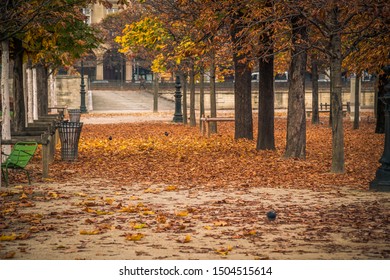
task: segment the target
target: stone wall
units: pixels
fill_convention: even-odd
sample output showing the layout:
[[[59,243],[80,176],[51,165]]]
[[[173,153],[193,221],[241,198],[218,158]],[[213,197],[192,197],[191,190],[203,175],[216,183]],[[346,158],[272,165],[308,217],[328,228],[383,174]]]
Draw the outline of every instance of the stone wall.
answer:
[[[225,83],[217,85],[217,109],[233,109],[234,107],[233,83]],[[362,82],[360,108],[369,109],[374,109],[374,100],[375,96],[374,89],[374,82]],[[288,105],[288,83],[275,83],[275,109],[287,109]],[[330,103],[330,92],[329,83],[324,82],[319,84],[319,103]],[[174,84],[167,84],[162,86],[161,85],[159,91],[161,96],[167,99],[174,100],[174,93],[175,91]],[[343,104],[350,102],[350,82],[345,82],[343,86],[342,100]],[[258,106],[258,83],[252,83],[252,105],[255,110]],[[312,108],[312,97],[311,86],[309,83],[306,88],[305,103],[307,108]],[[210,97],[207,84],[205,91],[205,109],[209,111],[210,105]],[[196,91],[196,109],[199,109],[199,104],[200,96],[199,89],[197,86]],[[189,106],[189,92],[187,89],[187,100]]]
[[[81,80],[80,76],[56,76],[56,87],[55,91],[57,96],[57,106],[62,107],[66,106],[71,109],[80,108],[81,99],[80,94],[80,86]],[[90,95],[88,83],[88,76],[85,76],[84,83],[85,81],[86,99],[86,104],[87,108],[91,108],[92,105]],[[52,106],[51,104],[48,106]]]

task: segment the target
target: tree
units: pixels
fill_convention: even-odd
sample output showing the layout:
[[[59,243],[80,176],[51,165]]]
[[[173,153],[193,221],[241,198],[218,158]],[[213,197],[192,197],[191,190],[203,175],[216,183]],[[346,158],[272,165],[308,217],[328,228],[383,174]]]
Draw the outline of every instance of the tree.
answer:
[[[235,121],[235,139],[245,138],[248,139],[253,139],[253,126],[252,113],[251,90],[251,68],[247,56],[247,52],[244,51],[241,41],[245,39],[242,32],[243,28],[241,23],[241,19],[244,18],[245,14],[248,10],[246,10],[244,5],[237,4],[237,7],[232,6],[232,16],[230,26],[231,38],[233,43],[234,81]]]
[[[291,56],[290,77],[288,106],[286,150],[284,156],[288,158],[300,158],[305,159],[306,155],[306,129],[305,94],[305,78],[307,58],[306,47],[308,36],[307,28],[304,19],[300,16],[291,16],[292,44],[293,47]]]
[[[301,15],[309,22],[311,27],[317,30],[322,37],[322,40],[311,40],[310,45],[314,48],[326,54],[329,60],[331,85],[331,108],[332,130],[332,163],[331,172],[336,173],[343,173],[345,169],[344,150],[344,140],[341,97],[342,89],[341,73],[343,60],[357,49],[360,44],[378,36],[389,29],[385,25],[386,12],[388,16],[388,5],[386,1],[367,2],[362,0],[346,1],[342,0],[336,1],[331,1],[318,0],[314,1],[301,1],[299,5],[304,8],[298,8],[293,5],[288,6]],[[286,4],[290,4],[288,0]]]
[[[91,38],[86,31],[90,30],[84,22],[84,16],[81,11],[81,8],[95,1],[83,0],[72,0],[61,2],[55,0],[33,1],[13,0],[15,1],[8,1],[0,8],[2,24],[0,28],[0,41],[9,40],[12,42],[14,57],[14,67],[13,71],[14,77],[14,129],[21,132],[25,127],[25,114],[23,76],[23,60],[26,53],[30,55],[34,61],[46,64],[49,63],[56,66],[71,63],[91,46],[87,40]],[[100,3],[107,3],[107,1],[101,0]],[[81,26],[81,31],[77,28]],[[16,18],[20,20],[13,20]]]

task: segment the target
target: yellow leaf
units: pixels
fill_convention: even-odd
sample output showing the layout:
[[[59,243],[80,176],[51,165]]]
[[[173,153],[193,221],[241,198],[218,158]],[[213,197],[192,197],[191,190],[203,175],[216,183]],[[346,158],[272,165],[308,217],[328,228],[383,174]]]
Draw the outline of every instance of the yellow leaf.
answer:
[[[177,242],[182,243],[189,243],[191,240],[191,235],[187,234],[183,239],[177,239]]]
[[[188,216],[189,212],[188,214],[188,211],[182,211],[174,213],[177,215],[175,216],[183,217]]]
[[[96,210],[94,210],[90,208],[86,207],[84,210],[85,212],[92,213],[96,213]]]
[[[145,224],[139,224],[137,223],[132,226],[134,230],[135,229],[141,229],[147,227],[147,225]]]
[[[15,240],[17,236],[15,236],[17,235],[13,233],[12,235],[1,235],[0,237],[0,241],[11,241]]]
[[[215,252],[221,255],[226,255],[231,251],[233,250],[233,247],[229,245],[225,248],[222,248],[214,250],[217,251]]]
[[[165,191],[173,191],[177,190],[177,187],[172,185],[168,186],[165,188]]]
[[[106,198],[104,201],[107,203],[105,204],[112,205],[114,201],[114,199],[112,198]]]
[[[145,211],[141,213],[144,215],[153,215],[156,213],[152,211]]]
[[[85,230],[80,230],[80,234],[83,235],[96,235],[100,233],[100,230],[98,229],[96,229],[91,231]]]
[[[145,235],[141,233],[136,233],[138,234],[126,234],[125,238],[127,239],[125,240],[134,241],[138,241],[142,239],[142,237],[143,239]]]
[[[214,225],[217,226],[226,226],[229,224],[227,222],[223,221],[218,221],[214,222]]]
[[[23,194],[21,195],[19,199],[22,200],[23,199],[27,199],[28,198],[26,194],[23,192]]]
[[[98,210],[96,212],[97,215],[110,215],[114,214],[114,212],[110,212]]]
[[[80,192],[79,193],[75,193],[76,196],[84,197],[88,196],[84,193]]]
[[[130,205],[126,207],[123,207],[118,211],[121,212],[133,213],[137,212],[137,211],[134,206]]]
[[[203,228],[207,230],[211,230],[213,228],[210,226],[204,226]]]

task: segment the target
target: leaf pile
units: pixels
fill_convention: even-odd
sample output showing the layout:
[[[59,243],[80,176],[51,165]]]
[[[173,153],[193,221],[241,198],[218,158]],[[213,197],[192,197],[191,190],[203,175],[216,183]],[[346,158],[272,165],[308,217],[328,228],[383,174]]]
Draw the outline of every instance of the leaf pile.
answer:
[[[187,126],[170,123],[137,123],[94,125],[84,125],[79,145],[79,156],[76,162],[64,162],[59,159],[59,153],[57,153],[57,160],[49,167],[53,180],[63,181],[71,177],[94,178],[106,178],[114,184],[135,183],[160,183],[176,185],[220,187],[231,186],[243,187],[248,186],[294,188],[324,189],[338,187],[346,187],[367,189],[379,165],[378,161],[383,151],[383,135],[374,134],[374,123],[362,122],[360,130],[352,130],[350,122],[345,122],[345,151],[346,171],[343,175],[330,174],[331,160],[331,130],[326,123],[315,127],[308,123],[307,132],[307,160],[284,159],[286,119],[277,119],[275,125],[276,151],[256,151],[256,141],[241,140],[237,141],[233,140],[234,130],[233,123],[219,123],[219,134],[208,138],[201,135],[198,127],[192,128]]]

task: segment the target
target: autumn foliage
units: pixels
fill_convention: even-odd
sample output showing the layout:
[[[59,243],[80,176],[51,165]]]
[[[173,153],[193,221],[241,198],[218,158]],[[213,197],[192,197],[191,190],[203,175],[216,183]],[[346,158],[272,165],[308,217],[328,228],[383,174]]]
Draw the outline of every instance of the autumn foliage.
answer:
[[[200,186],[219,187],[232,186],[240,188],[248,186],[255,187],[306,188],[319,190],[329,188],[349,187],[359,189],[368,189],[368,184],[374,177],[383,148],[383,135],[374,134],[374,123],[363,121],[361,130],[352,130],[350,123],[346,122],[345,136],[346,140],[346,174],[338,175],[329,173],[331,161],[331,132],[325,119],[319,127],[308,124],[307,137],[307,160],[284,159],[286,118],[278,118],[276,122],[275,132],[276,136],[276,151],[256,151],[254,142],[247,140],[235,141],[233,123],[221,123],[219,134],[208,138],[201,135],[199,129],[171,123],[140,123],[93,125],[84,125],[80,141],[78,161],[69,163],[58,160],[50,166],[50,174],[54,181],[62,181],[77,177],[85,179],[103,177],[115,185],[138,183],[158,183],[184,185],[194,187]]]

